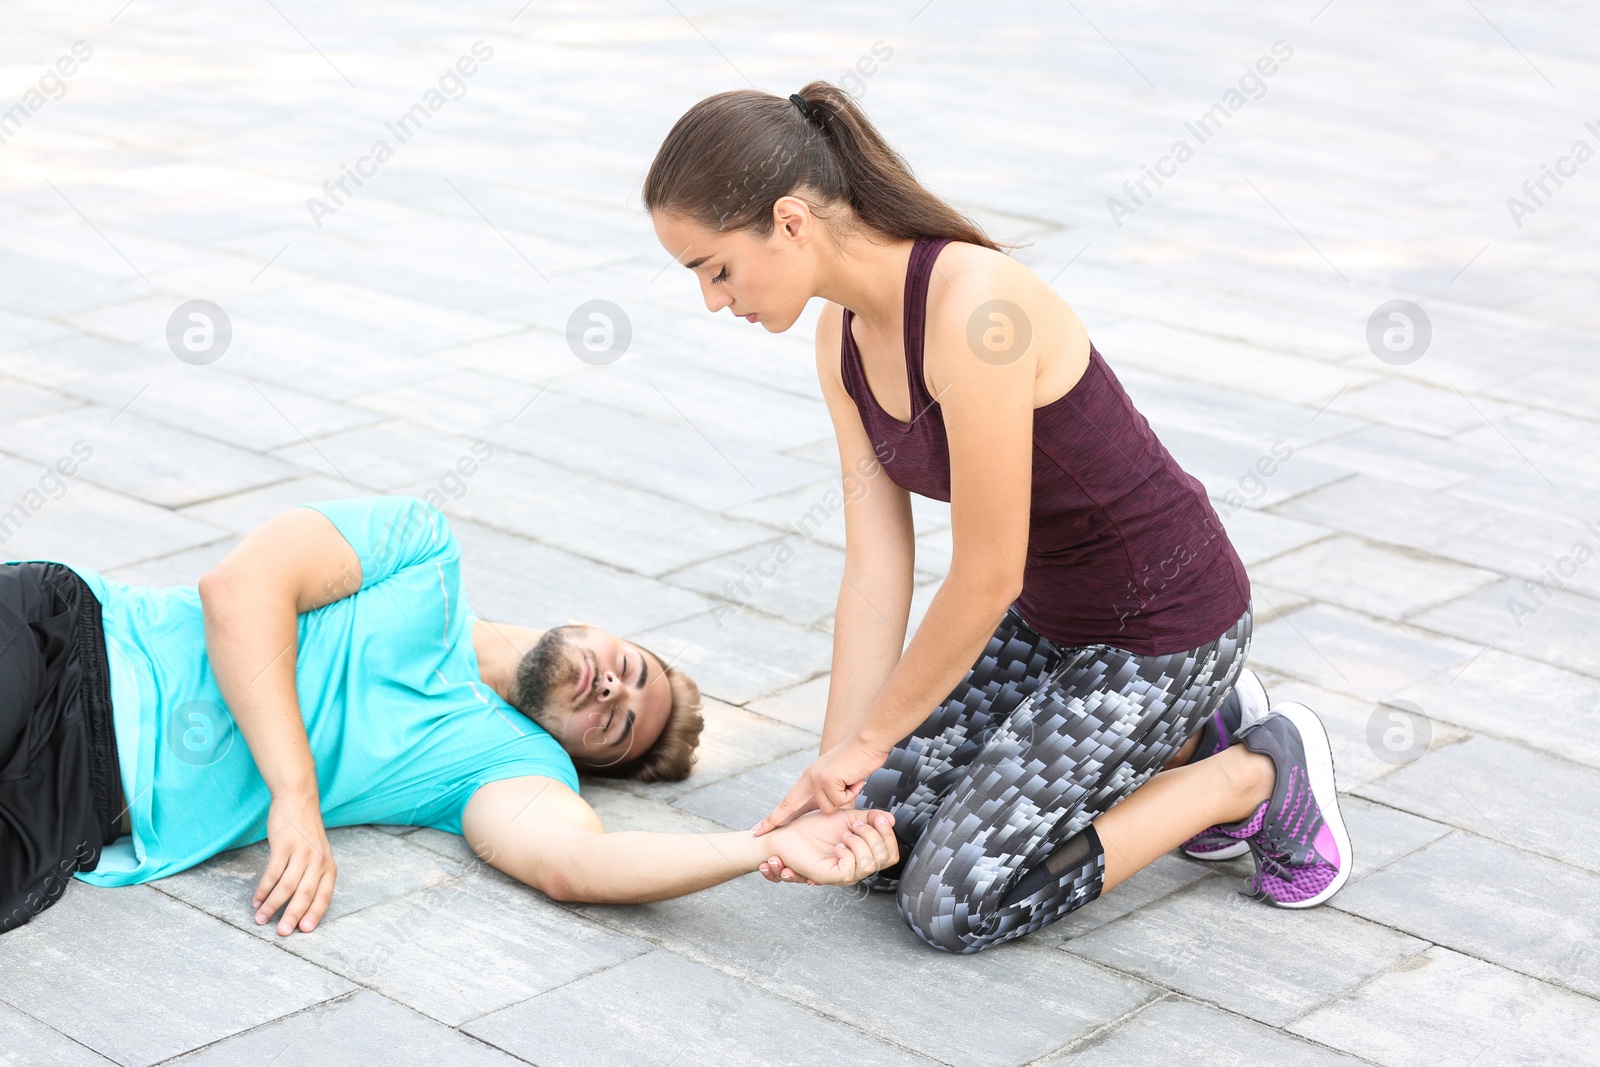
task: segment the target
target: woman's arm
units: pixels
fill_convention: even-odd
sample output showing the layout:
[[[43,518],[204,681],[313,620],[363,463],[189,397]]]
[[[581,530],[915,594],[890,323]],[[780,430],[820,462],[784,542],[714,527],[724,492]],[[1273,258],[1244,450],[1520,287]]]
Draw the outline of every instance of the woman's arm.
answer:
[[[979,337],[990,328],[1025,335],[1007,316],[1028,313],[1016,303],[1015,276],[1007,277],[1012,266],[1032,278],[1031,272],[1008,261],[1004,266],[953,275],[940,302],[930,307],[925,352],[929,381],[945,421],[951,466],[951,507],[954,549],[950,569],[912,641],[853,730],[833,743],[805,773],[775,810],[753,829],[759,835],[813,805],[828,813],[851,804],[869,774],[883,764],[894,745],[912,732],[962,680],[1021,588],[1025,566],[1031,501],[1033,400],[1037,360],[1032,346],[1019,350],[974,352],[968,341],[974,316],[981,318]],[[997,305],[1010,309],[998,320],[984,313]]]
[[[837,603],[828,699],[820,750],[825,751],[862,728],[876,696],[900,658],[904,646],[914,582],[914,531],[908,493],[882,471],[880,458],[869,441],[856,408],[843,386],[839,368],[842,310],[830,301],[820,315],[817,330],[817,366],[822,392],[834,426],[840,456],[846,530],[846,563]]]
[[[252,898],[258,925],[288,904],[277,928],[279,935],[314,929],[330,904],[337,872],[322,820],[317,776],[295,687],[299,615],[354,593],[361,587],[362,568],[354,550],[328,518],[309,508],[295,508],[276,516],[252,532],[198,582],[206,635],[206,654],[227,707],[243,736],[272,797],[268,818],[269,863]]]
[[[814,813],[761,840],[749,832],[703,834],[630,831],[607,833],[593,809],[564,784],[546,777],[520,777],[490,783],[475,791],[462,816],[463,833],[476,854],[497,868],[556,900],[595,903],[643,903],[685,895],[754,871],[775,852],[799,875],[820,884],[850,884],[898,861],[898,846],[891,829],[894,819],[888,812],[850,811],[828,817]]]

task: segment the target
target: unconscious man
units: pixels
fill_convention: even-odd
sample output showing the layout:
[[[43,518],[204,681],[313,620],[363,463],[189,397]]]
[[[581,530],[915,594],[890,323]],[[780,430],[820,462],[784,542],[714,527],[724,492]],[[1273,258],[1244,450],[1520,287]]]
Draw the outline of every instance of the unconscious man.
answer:
[[[762,868],[772,858],[816,884],[852,883],[899,860],[889,814],[861,811],[807,815],[772,835],[608,832],[579,794],[578,772],[655,781],[687,777],[702,727],[699,691],[689,677],[638,645],[582,623],[539,630],[478,620],[461,588],[459,547],[441,511],[413,497],[380,497],[313,504],[283,512],[251,533],[195,586],[145,589],[52,561],[0,564],[0,932],[16,928],[52,905],[73,877],[100,886],[126,886],[174,874],[227,849],[266,839],[271,857],[250,903],[257,924],[280,914],[278,934],[313,931],[331,904],[337,869],[325,828],[366,823],[424,826],[462,834],[480,858],[556,900],[641,903],[683,895]]]

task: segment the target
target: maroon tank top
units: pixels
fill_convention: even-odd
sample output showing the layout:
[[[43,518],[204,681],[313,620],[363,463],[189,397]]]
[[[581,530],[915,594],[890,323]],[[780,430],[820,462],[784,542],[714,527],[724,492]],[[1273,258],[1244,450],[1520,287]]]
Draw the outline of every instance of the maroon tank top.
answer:
[[[1084,376],[1061,398],[1034,411],[1031,511],[1023,589],[1014,605],[1027,624],[1060,647],[1105,644],[1143,655],[1162,655],[1192,649],[1220,637],[1244,612],[1251,596],[1246,572],[1201,484],[1176,464],[1093,344]],[[923,348],[928,284],[935,259],[950,239],[919,238],[910,257],[904,295],[904,345],[913,421],[904,424],[887,413],[871,394],[851,332],[852,311],[844,310],[841,369],[844,387],[855,402],[867,434],[892,480],[909,491],[943,501],[950,501],[950,462],[943,414],[924,383]]]

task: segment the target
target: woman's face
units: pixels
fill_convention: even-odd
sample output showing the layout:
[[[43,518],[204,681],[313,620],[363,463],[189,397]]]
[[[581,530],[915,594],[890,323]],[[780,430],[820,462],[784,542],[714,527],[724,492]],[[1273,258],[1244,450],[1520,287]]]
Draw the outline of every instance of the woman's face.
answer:
[[[814,291],[809,284],[810,265],[806,250],[806,224],[814,221],[807,217],[797,225],[792,221],[780,222],[765,239],[744,231],[715,232],[681,216],[655,213],[651,218],[660,244],[679,263],[693,271],[699,283],[707,309],[714,313],[728,307],[736,317],[755,316],[754,321],[773,333],[784,333],[801,315]]]

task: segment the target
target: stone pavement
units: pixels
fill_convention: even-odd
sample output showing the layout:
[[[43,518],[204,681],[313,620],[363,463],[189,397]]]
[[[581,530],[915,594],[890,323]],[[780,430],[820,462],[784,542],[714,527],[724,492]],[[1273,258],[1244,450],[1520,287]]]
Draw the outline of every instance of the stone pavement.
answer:
[[[692,279],[659,249],[636,196],[651,155],[677,115],[706,94],[751,84],[783,95],[820,76],[852,88],[925,182],[983,223],[1071,302],[1161,438],[1210,491],[1252,573],[1259,621],[1251,658],[1276,697],[1305,700],[1330,723],[1358,861],[1354,882],[1312,913],[1277,912],[1239,896],[1240,860],[1220,871],[1172,855],[1058,926],[972,958],[923,949],[884,897],[739,880],[693,898],[638,908],[558,907],[471,859],[455,836],[394,827],[338,830],[339,891],[322,929],[280,941],[248,921],[259,845],[150,886],[102,891],[79,883],[36,922],[0,940],[0,1062],[11,1064],[695,1063],[1015,1065],[1193,1063],[1549,1064],[1591,1062],[1600,1041],[1600,465],[1596,208],[1600,200],[1600,20],[1590,5],[1427,2],[969,4],[465,3],[97,3],[7,5],[0,64],[0,505],[4,558],[56,557],[143,584],[190,583],[254,525],[295,502],[374,492],[439,493],[466,549],[468,589],[480,614],[543,625],[580,617],[646,642],[693,671],[710,699],[703,762],[691,781],[670,786],[585,784],[609,827],[688,831],[750,825],[814,751],[824,703],[843,529],[794,532],[837,482],[836,455],[812,370],[810,318],[783,336],[707,315]],[[617,304],[632,331],[623,357],[603,366],[575,358],[568,322],[591,299]],[[918,504],[919,618],[951,555],[947,511]],[[220,307],[232,335],[182,337],[192,299]]]

